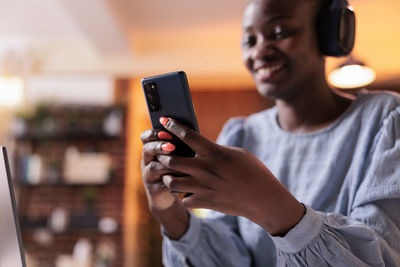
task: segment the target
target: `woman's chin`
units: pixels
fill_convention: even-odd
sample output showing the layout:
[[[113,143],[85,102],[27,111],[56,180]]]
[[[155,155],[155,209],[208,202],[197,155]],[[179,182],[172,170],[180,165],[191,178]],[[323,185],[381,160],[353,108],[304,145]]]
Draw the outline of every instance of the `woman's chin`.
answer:
[[[280,89],[281,88],[276,85],[270,84],[264,84],[260,85],[257,85],[257,89],[260,95],[265,98],[273,100],[279,99],[282,93]]]

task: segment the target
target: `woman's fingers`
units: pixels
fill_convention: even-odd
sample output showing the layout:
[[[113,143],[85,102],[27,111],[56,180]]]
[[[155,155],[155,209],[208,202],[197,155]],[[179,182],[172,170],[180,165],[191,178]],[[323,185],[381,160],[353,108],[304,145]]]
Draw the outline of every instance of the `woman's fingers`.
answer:
[[[154,142],[149,142],[144,144],[142,153],[142,158],[145,164],[146,165],[155,159],[157,155],[167,155],[171,154],[171,152],[175,150],[175,145],[169,142],[163,141],[152,141]]]
[[[184,173],[189,175],[198,177],[202,177],[203,180],[208,178],[211,174],[208,169],[203,166],[203,162],[196,158],[184,157],[173,155],[157,155],[157,160],[163,165],[167,168],[175,171],[180,173]]]
[[[181,176],[177,177],[172,175],[166,174],[168,175],[163,175],[162,178],[163,183],[170,191],[175,192],[185,192],[194,193],[198,191],[201,187],[197,184],[195,179],[192,178],[194,177],[188,176]]]
[[[160,121],[167,130],[178,137],[180,139],[199,155],[211,152],[210,151],[216,144],[212,142],[192,129],[184,125],[179,123],[175,120],[170,118],[160,117]]]
[[[171,170],[167,168],[159,162],[155,161],[151,161],[150,163],[144,165],[143,170],[143,175],[146,179],[145,183],[153,183],[160,179],[161,176],[171,172]]]
[[[144,132],[142,132],[140,137],[143,144],[154,141],[165,140],[170,140],[172,139],[172,135],[165,131],[161,130],[153,129],[151,129]]]
[[[151,129],[146,131],[141,134],[141,139],[144,145],[143,144],[142,158],[146,166],[150,162],[159,154],[170,154],[176,147],[171,143],[167,141],[173,138],[171,134],[165,131],[155,129]]]

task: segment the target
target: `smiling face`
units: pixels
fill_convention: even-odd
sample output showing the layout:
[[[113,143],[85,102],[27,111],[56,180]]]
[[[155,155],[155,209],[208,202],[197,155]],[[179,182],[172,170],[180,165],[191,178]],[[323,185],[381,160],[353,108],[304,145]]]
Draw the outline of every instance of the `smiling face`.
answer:
[[[259,92],[262,96],[273,99],[291,100],[306,90],[316,88],[324,81],[324,61],[318,47],[315,26],[315,20],[316,14],[314,1],[308,0],[253,0],[245,10],[243,22],[242,52],[244,62],[253,77]]]

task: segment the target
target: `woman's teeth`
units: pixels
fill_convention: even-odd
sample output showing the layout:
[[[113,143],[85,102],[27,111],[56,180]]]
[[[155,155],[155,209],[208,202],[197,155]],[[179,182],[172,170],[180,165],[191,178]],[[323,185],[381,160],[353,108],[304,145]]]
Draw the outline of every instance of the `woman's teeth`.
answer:
[[[276,65],[267,67],[259,68],[256,72],[257,74],[262,75],[269,75],[273,73],[278,71],[278,70],[282,69],[283,65],[284,64],[279,64],[281,65]]]

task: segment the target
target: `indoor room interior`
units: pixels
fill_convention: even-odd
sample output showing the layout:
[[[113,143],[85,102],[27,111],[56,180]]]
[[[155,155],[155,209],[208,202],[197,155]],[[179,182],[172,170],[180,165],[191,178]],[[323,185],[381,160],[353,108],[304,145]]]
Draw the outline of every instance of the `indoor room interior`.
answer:
[[[8,148],[18,207],[23,242],[29,267],[62,267],[75,266],[117,267],[126,266],[153,267],[162,266],[160,225],[149,214],[140,172],[141,148],[140,133],[151,127],[141,83],[143,77],[181,70],[186,71],[201,134],[214,141],[225,122],[232,116],[245,116],[272,106],[274,102],[260,98],[250,75],[243,65],[241,57],[241,18],[247,1],[130,0],[0,0],[0,144]],[[350,0],[356,15],[356,44],[350,56],[342,58],[327,58],[326,73],[333,88],[354,94],[367,90],[390,90],[400,92],[400,0]],[[365,72],[359,74],[347,73],[349,65]]]

